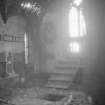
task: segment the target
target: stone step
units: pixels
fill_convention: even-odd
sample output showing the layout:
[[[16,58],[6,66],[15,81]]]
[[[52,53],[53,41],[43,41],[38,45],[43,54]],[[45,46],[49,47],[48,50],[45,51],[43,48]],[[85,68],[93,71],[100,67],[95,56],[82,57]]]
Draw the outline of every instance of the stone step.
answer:
[[[64,90],[70,90],[68,89],[72,86],[72,82],[78,70],[81,65],[80,64],[79,59],[68,59],[70,58],[67,59],[59,60],[54,63],[56,64],[54,64],[52,69],[49,70],[50,76],[48,80],[48,82],[45,86],[45,88],[50,90],[50,92],[51,90],[53,94],[53,91],[60,90],[62,91],[59,91],[63,93]]]
[[[73,69],[78,69],[78,66],[72,66],[74,65],[70,66],[66,66],[62,65],[60,66],[58,65],[54,67],[54,69],[58,69],[69,70],[73,70],[71,69],[75,70]]]
[[[82,65],[74,63],[64,64],[59,64],[57,63],[53,66],[56,68],[57,68],[61,67],[66,69],[67,68],[71,69],[72,68],[78,68]]]
[[[71,66],[71,68],[75,67],[76,68],[80,67],[80,61],[78,60],[71,59],[69,60],[60,60],[56,61],[55,66],[56,67],[64,67],[62,68],[66,67],[64,68],[70,68]]]
[[[57,68],[55,70],[55,68],[51,70],[50,69],[50,74],[52,73],[55,74],[53,73],[58,74],[64,74],[75,75],[78,70],[78,68],[76,68],[64,69],[59,67]]]
[[[48,81],[48,82],[45,86],[45,87],[58,88],[67,89],[68,88],[70,83],[69,82],[59,81]]]
[[[53,88],[66,89],[69,87],[64,85],[59,85],[51,84],[50,85],[46,85],[46,87]]]
[[[67,85],[71,84],[72,81],[60,80],[48,80],[48,83],[46,84],[58,84],[63,85]]]
[[[56,74],[52,74],[49,78],[49,80],[55,80],[59,81],[57,80],[62,81],[70,81],[74,78],[73,77],[72,75],[65,74],[67,75],[63,74],[58,74],[60,73]]]
[[[76,60],[61,60],[63,61],[60,60],[56,62],[58,63],[56,64],[62,65],[66,65],[75,64],[80,65],[80,61]]]

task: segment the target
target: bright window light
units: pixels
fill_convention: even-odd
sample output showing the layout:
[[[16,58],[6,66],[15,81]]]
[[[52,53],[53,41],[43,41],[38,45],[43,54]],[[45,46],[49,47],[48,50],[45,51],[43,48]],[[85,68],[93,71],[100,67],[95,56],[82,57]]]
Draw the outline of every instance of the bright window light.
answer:
[[[86,25],[84,17],[81,10],[80,11],[80,22],[79,20],[80,24],[79,22],[80,26],[80,36],[82,36],[86,35],[87,31],[86,33]]]
[[[73,3],[74,5],[79,6],[82,2],[82,0],[74,0]]]
[[[29,3],[22,3],[21,5],[22,7],[30,9],[32,6],[32,4],[28,2]]]
[[[69,44],[70,51],[73,53],[79,53],[80,51],[80,46],[77,42],[73,42]]]
[[[38,14],[36,15],[39,15],[41,11],[41,6],[39,4],[30,2],[22,2],[21,5],[22,8],[32,12],[33,14],[34,12]]]
[[[24,38],[25,50],[25,63],[28,64],[28,49],[29,51],[28,46],[28,38],[26,33],[24,34]]]
[[[70,36],[73,37],[78,37],[79,30],[78,25],[78,13],[77,8],[73,7],[72,7],[70,11],[69,25],[70,27]]]
[[[82,36],[86,35],[86,26],[84,18],[82,11],[76,8],[77,7],[73,7],[70,9],[69,18],[69,30],[70,36],[71,38],[84,37]]]

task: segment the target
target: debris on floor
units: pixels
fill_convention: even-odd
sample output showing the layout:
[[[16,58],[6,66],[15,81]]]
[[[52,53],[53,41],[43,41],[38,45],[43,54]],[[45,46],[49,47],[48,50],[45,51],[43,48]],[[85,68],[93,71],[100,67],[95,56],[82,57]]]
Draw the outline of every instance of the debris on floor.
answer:
[[[92,105],[92,98],[86,95],[85,93],[76,91],[71,92],[69,95],[58,101],[54,101],[56,102],[52,101],[46,99],[48,98],[44,99],[42,99],[38,96],[42,94],[43,96],[44,94],[44,89],[42,92],[42,90],[38,92],[37,89],[33,88],[29,89],[25,89],[21,90],[23,89],[18,89],[17,92],[15,90],[14,95],[11,101],[12,101],[13,104],[18,105]]]

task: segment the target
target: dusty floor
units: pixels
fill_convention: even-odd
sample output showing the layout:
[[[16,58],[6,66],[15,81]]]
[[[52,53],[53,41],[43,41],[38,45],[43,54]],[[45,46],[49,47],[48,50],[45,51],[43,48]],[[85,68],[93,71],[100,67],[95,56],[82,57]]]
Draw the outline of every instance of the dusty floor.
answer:
[[[40,78],[42,78],[42,75],[41,77],[37,77],[38,79],[37,81],[36,78],[35,78],[34,79],[32,75],[31,78],[28,78],[27,81],[22,84],[23,83],[19,82],[17,84],[18,78],[14,79],[11,80],[11,79],[7,81],[7,79],[5,82],[5,80],[0,83],[2,83],[2,87],[3,85],[5,86],[0,88],[0,97],[3,97],[11,101],[13,104],[18,105],[68,105],[68,102],[69,104],[72,97],[72,104],[70,105],[91,105],[89,101],[91,101],[91,97],[89,100],[86,95],[82,92],[76,91],[72,92],[68,92],[68,95],[67,95],[60,100],[55,102],[53,101],[49,101],[44,98],[46,94],[49,90],[45,89],[42,87],[45,82],[46,81],[40,81]],[[73,93],[72,96],[71,98],[71,93]],[[51,92],[54,93],[54,90]],[[57,94],[56,90],[55,93]],[[35,77],[37,76],[34,76],[34,78]],[[62,91],[61,93],[63,93]],[[13,88],[10,88],[11,87]]]
[[[12,104],[13,103],[16,105],[68,105],[66,104],[71,103],[71,105],[92,105],[91,102],[92,101],[90,97],[86,98],[88,97],[82,92],[75,92],[69,93],[71,94],[65,97],[59,101],[54,102],[52,101],[45,100],[39,97],[45,95],[45,91],[43,90],[39,90],[34,88],[30,88],[28,89],[18,89],[14,91],[12,98],[11,102],[12,100]]]
[[[42,91],[40,94],[38,90],[39,89],[32,88],[28,88],[30,89],[17,89],[16,92],[15,90],[13,94],[14,94],[12,99],[12,103],[14,103],[16,105],[45,105],[51,102],[44,100],[38,98],[38,96],[42,94],[43,95]]]

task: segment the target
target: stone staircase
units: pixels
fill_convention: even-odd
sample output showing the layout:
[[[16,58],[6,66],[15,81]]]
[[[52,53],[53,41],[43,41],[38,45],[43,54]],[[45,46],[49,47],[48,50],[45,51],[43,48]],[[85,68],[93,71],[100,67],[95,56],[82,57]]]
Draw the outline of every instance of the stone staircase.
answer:
[[[79,58],[78,60],[76,59],[70,58],[72,59],[68,58],[65,58],[67,59],[61,59],[57,61],[56,62],[56,63],[53,68],[50,72],[50,76],[46,85],[45,86],[45,87],[47,90],[49,94],[68,94],[68,91],[70,91],[72,84],[75,78],[77,73],[80,66]]]

